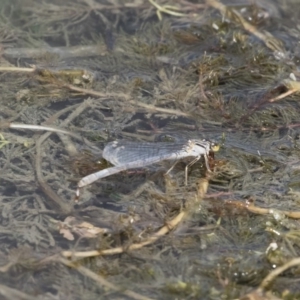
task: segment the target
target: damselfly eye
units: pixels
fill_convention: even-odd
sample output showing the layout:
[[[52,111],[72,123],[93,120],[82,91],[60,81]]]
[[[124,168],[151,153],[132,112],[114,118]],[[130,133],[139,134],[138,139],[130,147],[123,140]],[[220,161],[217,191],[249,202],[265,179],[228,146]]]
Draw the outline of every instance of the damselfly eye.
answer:
[[[216,143],[214,143],[212,142],[210,146],[210,147],[213,152],[215,152],[219,151],[220,147],[220,144]]]

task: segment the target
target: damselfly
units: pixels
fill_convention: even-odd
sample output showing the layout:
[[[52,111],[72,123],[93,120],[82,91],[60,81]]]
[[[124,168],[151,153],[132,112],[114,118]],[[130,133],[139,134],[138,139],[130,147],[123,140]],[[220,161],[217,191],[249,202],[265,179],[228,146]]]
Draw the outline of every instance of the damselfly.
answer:
[[[80,188],[89,185],[102,178],[130,169],[140,168],[166,160],[170,160],[177,161],[184,158],[191,157],[195,158],[185,167],[185,182],[187,185],[187,180],[188,168],[198,161],[203,155],[206,167],[209,172],[211,171],[209,166],[208,157],[211,151],[212,152],[218,151],[219,145],[209,141],[197,139],[192,139],[185,142],[160,142],[156,143],[140,142],[130,142],[122,140],[108,143],[103,150],[103,158],[104,158],[115,166],[91,174],[84,177],[78,182],[77,186],[76,197],[79,198]],[[50,126],[45,126],[11,123],[7,123],[6,126],[12,128],[53,131],[54,132],[68,134],[76,138],[82,138],[79,136],[71,132]],[[175,166],[173,166],[168,172]]]
[[[106,145],[103,151],[103,158],[104,158],[115,166],[91,174],[84,177],[78,182],[78,188],[76,192],[76,196],[79,197],[79,189],[88,185],[102,178],[130,169],[140,168],[166,160],[172,160],[176,161],[184,158],[191,157],[195,158],[185,167],[185,182],[187,185],[187,180],[188,168],[198,161],[203,155],[207,170],[211,171],[209,166],[208,157],[210,152],[218,150],[219,146],[214,143],[205,140],[191,139],[184,143],[180,142],[170,143],[166,142],[152,143],[144,142],[140,143],[136,142],[118,141],[111,142]]]

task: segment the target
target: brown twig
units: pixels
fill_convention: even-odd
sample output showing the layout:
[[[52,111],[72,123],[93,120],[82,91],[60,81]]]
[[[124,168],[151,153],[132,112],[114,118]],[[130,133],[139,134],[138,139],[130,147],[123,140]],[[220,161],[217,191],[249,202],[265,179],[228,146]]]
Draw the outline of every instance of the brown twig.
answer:
[[[131,245],[125,249],[124,247],[118,247],[99,251],[97,250],[77,252],[71,251],[63,251],[62,254],[64,257],[71,258],[69,257],[76,258],[83,258],[96,256],[113,255],[122,253],[126,251],[138,250],[147,245],[152,244],[157,241],[157,240],[171,231],[183,220],[183,218],[187,216],[189,210],[182,211],[154,234],[141,243],[136,243]],[[202,200],[207,191],[208,187],[208,178],[201,178],[198,183],[198,187],[196,197],[198,202]]]
[[[277,210],[270,208],[263,208],[253,205],[255,204],[251,202],[247,202],[245,203],[241,201],[231,200],[227,200],[223,203],[236,206],[247,210],[250,212],[257,214],[265,215],[266,214],[274,214],[274,212],[278,212],[286,216],[287,217],[295,219],[300,219],[300,211],[286,211],[275,209]]]
[[[269,286],[271,282],[275,280],[275,278],[288,269],[295,266],[299,266],[300,264],[300,257],[293,259],[281,266],[270,272],[264,279],[259,286],[259,289],[265,289]]]
[[[281,100],[285,98],[290,95],[295,94],[293,93],[299,92],[299,89],[293,88],[295,89],[288,90],[287,92],[280,95],[269,100],[268,101],[268,102],[272,102],[271,103],[276,101]]]
[[[291,260],[283,265],[270,272],[263,280],[257,289],[239,298],[241,300],[262,299],[279,300],[282,298],[278,298],[272,295],[273,293],[269,296],[265,291],[272,282],[282,273],[288,269],[300,265],[300,258],[296,258]]]
[[[280,53],[280,55],[282,55],[286,52],[283,46],[278,40],[269,33],[264,33],[260,32],[257,28],[245,20],[243,17],[237,10],[233,9],[228,10],[227,6],[223,4],[217,0],[207,0],[207,4],[210,6],[215,8],[219,10],[224,16],[231,12],[233,14],[231,20],[235,17],[238,21],[243,27],[244,29],[255,36],[265,44],[268,48],[274,52]]]
[[[144,241],[140,243],[137,243],[133,244],[126,248],[120,247],[104,250],[99,251],[97,250],[79,252],[67,251],[63,251],[62,254],[64,257],[83,258],[96,256],[113,255],[122,253],[126,251],[128,251],[137,250],[155,242],[160,238],[165,235],[176,227],[182,220],[186,214],[186,212],[182,211],[174,218],[154,234]]]
[[[105,93],[97,91],[90,89],[86,89],[74,86],[75,85],[67,84],[63,84],[63,87],[67,88],[73,91],[75,91],[89,95],[105,98],[110,97],[120,98],[124,98],[125,100],[129,101],[129,103],[146,109],[150,111],[154,111],[157,112],[183,116],[189,116],[189,114],[182,112],[178,110],[162,108],[160,107],[156,107],[156,106],[143,103],[132,100],[131,99],[130,95],[129,95],[122,93]]]

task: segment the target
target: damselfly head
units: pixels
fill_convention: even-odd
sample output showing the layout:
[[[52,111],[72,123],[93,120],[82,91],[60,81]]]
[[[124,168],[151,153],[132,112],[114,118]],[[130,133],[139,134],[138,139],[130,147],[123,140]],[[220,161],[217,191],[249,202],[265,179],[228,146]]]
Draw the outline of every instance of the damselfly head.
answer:
[[[214,152],[220,151],[219,150],[220,148],[220,144],[215,142],[210,142],[210,149]]]

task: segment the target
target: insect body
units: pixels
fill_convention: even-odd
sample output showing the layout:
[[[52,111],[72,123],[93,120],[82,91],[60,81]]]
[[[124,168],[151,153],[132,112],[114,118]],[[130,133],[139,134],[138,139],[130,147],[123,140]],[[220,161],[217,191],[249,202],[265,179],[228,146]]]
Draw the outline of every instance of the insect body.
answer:
[[[155,143],[139,142],[117,141],[111,142],[106,145],[103,151],[103,157],[108,161],[114,165],[114,166],[91,174],[84,177],[78,182],[78,187],[76,192],[76,196],[78,199],[80,189],[100,179],[126,170],[144,167],[153,164],[166,160],[172,160],[177,161],[184,158],[191,157],[195,158],[185,167],[185,182],[187,185],[187,178],[188,168],[198,161],[203,155],[207,170],[211,171],[209,166],[208,159],[210,152],[219,151],[219,146],[209,141],[197,139],[192,139],[185,142],[177,142],[173,143],[163,142]],[[68,134],[78,139],[83,139],[79,136],[71,132],[50,126],[45,126],[11,123],[4,124],[9,128],[53,131],[54,132]],[[168,172],[175,166],[173,166]]]
[[[199,160],[203,154],[207,170],[211,172],[208,161],[208,156],[211,151],[217,151],[218,147],[215,144],[205,140],[192,139],[184,143],[167,143],[162,142],[158,143],[143,143],[120,141],[115,141],[107,144],[103,152],[103,157],[115,166],[84,176],[78,183],[78,188],[76,194],[78,198],[79,194],[79,189],[92,183],[100,179],[126,170],[144,167],[156,163],[166,160],[177,160],[189,157],[195,157],[186,167],[185,172],[187,183],[187,176],[188,168]]]

